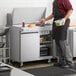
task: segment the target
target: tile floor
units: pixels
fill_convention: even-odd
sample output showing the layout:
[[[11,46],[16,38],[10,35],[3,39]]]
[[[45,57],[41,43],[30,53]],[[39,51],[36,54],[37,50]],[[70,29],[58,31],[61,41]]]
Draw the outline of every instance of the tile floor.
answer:
[[[53,59],[51,63],[48,63],[48,60],[35,61],[31,62],[25,62],[23,63],[24,65],[20,67],[19,68],[19,63],[15,62],[11,64],[13,66],[22,70],[30,69],[35,68],[45,67],[49,66],[53,66],[53,62],[54,63],[58,60],[54,59]],[[74,59],[74,63],[76,63],[76,59]]]
[[[35,68],[43,67],[52,66],[53,64],[53,62],[50,63],[49,64],[47,60],[40,60],[42,61],[37,61],[29,62],[25,62],[24,61],[23,66],[19,67],[19,63],[15,62],[11,63],[11,65],[22,70],[30,69]]]

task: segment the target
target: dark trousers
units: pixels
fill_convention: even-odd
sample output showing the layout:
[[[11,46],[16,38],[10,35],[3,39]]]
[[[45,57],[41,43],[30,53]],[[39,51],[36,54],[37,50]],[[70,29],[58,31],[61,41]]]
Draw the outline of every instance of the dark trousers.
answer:
[[[73,56],[72,55],[72,50],[71,52],[70,47],[68,43],[68,40],[56,40],[55,38],[56,45],[56,49],[59,59],[60,64],[61,63],[65,62],[69,62],[72,63],[73,61],[72,60]]]

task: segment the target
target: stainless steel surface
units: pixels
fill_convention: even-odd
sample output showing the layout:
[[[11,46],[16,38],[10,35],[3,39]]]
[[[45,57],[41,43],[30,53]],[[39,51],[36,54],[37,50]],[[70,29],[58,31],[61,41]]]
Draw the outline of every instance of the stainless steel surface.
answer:
[[[73,54],[73,57],[76,57],[76,27],[70,27],[69,30],[68,36],[68,40],[70,47],[71,50]]]
[[[39,33],[37,32],[32,32],[34,33],[31,32],[26,34],[21,34],[21,62],[32,61],[40,59],[39,58],[39,49],[40,51],[39,46],[40,48],[39,43]]]
[[[38,21],[42,18],[45,18],[46,14],[46,8],[44,7],[27,7],[23,8],[14,8],[12,13],[13,19],[12,17],[13,22],[12,20],[13,25],[16,24],[17,24],[17,25],[22,23],[23,20],[25,20],[25,23],[32,23]]]
[[[12,68],[10,75],[11,76],[35,76],[25,71],[23,71],[19,69],[9,65],[2,63],[1,66],[6,66]],[[7,75],[2,75],[5,76]],[[1,75],[0,74],[0,76],[1,76]]]

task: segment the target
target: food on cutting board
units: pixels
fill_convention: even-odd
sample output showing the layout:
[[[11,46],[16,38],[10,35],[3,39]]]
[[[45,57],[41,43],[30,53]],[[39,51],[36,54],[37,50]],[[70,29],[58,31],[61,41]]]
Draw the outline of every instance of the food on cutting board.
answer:
[[[31,23],[27,26],[30,27],[31,27],[31,28],[36,26],[36,24],[35,23]]]

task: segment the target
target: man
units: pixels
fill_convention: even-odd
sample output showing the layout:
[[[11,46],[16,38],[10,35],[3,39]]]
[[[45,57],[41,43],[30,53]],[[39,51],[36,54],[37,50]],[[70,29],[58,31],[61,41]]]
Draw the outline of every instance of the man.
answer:
[[[69,0],[54,0],[53,3],[53,7],[52,14],[45,18],[46,19],[42,19],[41,18],[40,23],[42,26],[45,22],[46,21],[51,19],[54,18],[53,23],[52,31],[52,35],[53,39],[55,39],[56,44],[57,48],[57,51],[59,55],[59,60],[58,65],[62,66],[63,67],[72,67],[73,62],[72,59],[72,54],[70,50],[70,48],[67,41],[67,33],[70,21],[70,19],[69,18],[72,13],[73,9],[71,4]]]

